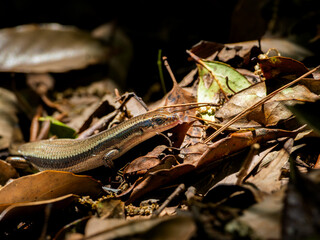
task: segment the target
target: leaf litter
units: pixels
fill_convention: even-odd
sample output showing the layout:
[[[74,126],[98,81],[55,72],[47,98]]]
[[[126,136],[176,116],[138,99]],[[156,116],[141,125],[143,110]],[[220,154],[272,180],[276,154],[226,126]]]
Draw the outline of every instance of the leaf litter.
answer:
[[[5,51],[10,51],[17,44],[16,61],[9,65],[6,54],[0,55],[0,70],[7,72],[42,73],[42,75],[26,75],[28,86],[25,90],[16,89],[14,95],[8,90],[2,89],[0,105],[1,117],[1,159],[0,218],[1,239],[25,237],[37,238],[41,234],[56,239],[107,239],[124,238],[219,239],[256,238],[267,239],[319,237],[318,191],[319,179],[313,169],[319,156],[317,149],[306,152],[305,147],[311,143],[316,146],[318,142],[318,118],[312,117],[319,100],[319,81],[317,73],[302,79],[296,79],[310,70],[300,62],[288,57],[261,55],[262,50],[247,43],[231,45],[201,42],[188,52],[198,65],[179,85],[165,58],[164,63],[170,73],[173,83],[172,90],[157,102],[146,104],[133,93],[120,94],[114,89],[117,84],[109,84],[105,77],[88,85],[61,91],[55,89],[55,76],[49,72],[63,72],[104,61],[111,50],[93,36],[78,29],[49,24],[42,26],[27,26],[1,30],[0,34],[9,44]],[[102,167],[84,173],[76,174],[56,171],[30,172],[23,168],[14,169],[13,148],[22,141],[20,129],[16,130],[18,118],[36,116],[29,131],[33,134],[54,137],[74,137],[85,138],[118,124],[132,117],[146,112],[146,108],[152,109],[166,107],[173,112],[178,112],[183,123],[142,143],[114,162],[113,168]],[[23,51],[34,34],[39,34],[40,45],[47,46],[49,36],[58,37],[54,46],[42,47],[49,52],[39,52],[35,44],[27,52]],[[70,56],[60,54],[61,59],[55,59],[54,54],[66,52],[66,48],[84,50],[76,53],[78,61],[74,62]],[[252,57],[258,58],[257,72],[253,70]],[[35,64],[32,57],[39,58],[44,54],[45,61]],[[28,101],[33,94],[39,96],[37,101]],[[19,103],[27,103],[19,109],[23,114],[17,115]],[[28,132],[20,126],[27,140]],[[68,38],[67,45],[58,44]],[[51,122],[51,127],[46,127],[46,122]],[[293,80],[295,85],[286,87]],[[92,58],[86,58],[85,54],[91,54]],[[308,226],[302,225],[301,221],[307,222]],[[267,94],[277,90],[272,96]]]

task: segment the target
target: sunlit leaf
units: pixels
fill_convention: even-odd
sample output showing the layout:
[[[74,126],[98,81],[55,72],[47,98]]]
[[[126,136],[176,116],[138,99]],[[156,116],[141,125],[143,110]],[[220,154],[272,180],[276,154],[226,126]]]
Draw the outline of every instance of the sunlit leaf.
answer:
[[[220,62],[212,61],[203,61],[208,69],[207,69],[200,65],[198,65],[199,77],[200,81],[198,86],[197,99],[198,102],[208,102],[218,104],[223,102],[223,96],[221,99],[221,95],[231,95],[250,86],[250,82],[243,76],[229,65]],[[208,68],[212,71],[214,77],[209,73]],[[208,117],[208,115],[204,113],[204,117]],[[209,119],[214,120],[213,115],[212,117]]]
[[[109,49],[98,40],[94,38],[88,33],[73,27],[56,24],[44,24],[40,25],[26,25],[10,28],[0,30],[0,71],[5,72],[31,72],[35,73],[56,72],[63,72],[75,69],[83,68],[90,64],[98,63],[106,59],[108,54]]]

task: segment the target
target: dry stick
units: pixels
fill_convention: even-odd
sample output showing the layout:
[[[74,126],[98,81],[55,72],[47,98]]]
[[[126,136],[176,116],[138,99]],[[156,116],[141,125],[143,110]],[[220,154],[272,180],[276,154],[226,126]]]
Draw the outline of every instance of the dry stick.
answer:
[[[50,120],[45,120],[42,124],[40,131],[36,139],[37,141],[45,139],[48,137],[49,132],[51,124]]]
[[[175,190],[156,211],[153,212],[152,217],[157,217],[171,201],[183,191],[185,190],[185,183],[184,185],[183,183],[179,185]]]
[[[185,107],[190,107],[188,108],[176,110],[171,111],[173,112],[178,112],[187,111],[194,108],[197,108],[209,106],[220,106],[219,104],[207,103],[198,103],[194,102],[192,103],[176,104],[164,106],[159,107],[151,111],[156,111],[161,110],[166,108]]]
[[[37,108],[36,113],[32,119],[31,124],[30,131],[30,135],[29,140],[30,142],[35,141],[37,140],[37,136],[39,131],[39,118],[41,117],[43,109],[41,105],[40,104]]]
[[[245,116],[254,109],[259,106],[263,104],[267,101],[273,97],[278,93],[290,86],[296,83],[307,76],[314,72],[318,69],[320,68],[320,64],[319,66],[302,75],[298,78],[287,84],[274,91],[253,105],[245,109],[232,119],[228,122],[222,127],[210,136],[205,140],[205,143],[208,143],[231,125],[237,121],[241,118]]]
[[[221,84],[217,78],[215,76],[212,70],[209,68],[207,66],[202,60],[202,59],[197,56],[190,51],[188,50],[185,51],[193,58],[193,59],[207,70],[213,78],[215,80],[224,96],[228,101],[229,99],[227,95],[224,91]]]
[[[164,57],[162,58],[164,62],[165,67],[166,67],[169,74],[173,82],[174,87],[175,86],[178,85],[178,84],[174,75],[169,64],[167,60],[167,57],[166,56],[162,56]]]
[[[41,97],[41,98],[46,105],[50,107],[55,109],[64,114],[67,114],[62,107],[58,104],[49,99],[47,95],[45,94],[43,94],[39,96]]]
[[[212,125],[214,128],[218,128],[223,126],[224,125],[215,122],[211,120],[205,119],[200,117],[194,116],[189,115],[189,117],[199,120],[203,121],[210,125]],[[237,131],[240,129],[232,127],[228,127],[228,129],[233,131]]]
[[[158,110],[159,108],[163,109],[162,108],[181,107],[184,106],[197,105],[197,108],[199,105],[208,106],[221,106],[217,104],[207,103],[188,103],[184,104],[178,104],[167,106],[160,107],[154,110]],[[178,85],[178,83],[175,77],[167,60],[167,58],[168,57],[164,56],[163,57],[164,64],[173,82],[174,87]],[[189,110],[188,108],[187,110]]]

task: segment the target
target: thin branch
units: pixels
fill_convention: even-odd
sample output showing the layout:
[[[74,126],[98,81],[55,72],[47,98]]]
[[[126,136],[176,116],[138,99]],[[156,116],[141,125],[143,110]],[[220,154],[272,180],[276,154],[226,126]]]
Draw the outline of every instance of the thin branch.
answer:
[[[164,57],[162,58],[164,62],[165,67],[166,67],[169,74],[173,82],[174,87],[175,86],[178,85],[178,84],[174,75],[169,64],[167,60],[167,57],[166,56],[162,56]]]
[[[151,111],[156,111],[167,108],[184,107],[188,107],[188,106],[190,107],[183,110],[180,109],[172,112],[178,112],[190,110],[190,109],[204,107],[209,106],[213,106],[217,107],[221,105],[217,104],[211,103],[200,103],[194,102],[192,103],[188,103],[176,104],[164,106],[159,107]]]
[[[183,183],[179,185],[175,190],[163,203],[154,213],[153,211],[152,217],[157,217],[171,201],[183,191],[185,190],[185,183],[184,185]]]

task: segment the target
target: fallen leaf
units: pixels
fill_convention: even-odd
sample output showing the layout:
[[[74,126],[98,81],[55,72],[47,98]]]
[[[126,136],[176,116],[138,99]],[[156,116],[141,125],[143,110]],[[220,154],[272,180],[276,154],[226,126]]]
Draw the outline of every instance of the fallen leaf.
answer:
[[[228,136],[209,145],[203,144],[198,144],[184,149],[181,155],[183,159],[183,163],[172,167],[169,169],[164,169],[148,173],[144,177],[139,179],[126,191],[120,194],[119,197],[125,197],[129,199],[125,203],[130,203],[138,199],[147,193],[164,186],[195,170],[205,169],[212,164],[218,162],[228,156],[246,148],[255,143],[261,143],[282,137],[294,137],[300,132],[296,131],[288,131],[276,129],[261,128],[251,131],[240,132],[233,133]]]
[[[15,95],[11,92],[3,88],[0,88],[0,144],[0,150],[6,149],[10,147],[10,143],[21,140],[23,139],[20,129],[16,126],[18,126],[18,120],[17,116],[18,108],[18,103]]]
[[[179,104],[193,103],[197,101],[193,94],[186,90],[186,89],[179,86],[179,85],[174,78],[173,81],[173,86],[170,92],[165,95],[162,100],[159,101],[149,106],[151,110],[152,109],[163,106],[167,106]],[[187,132],[181,145],[184,146],[189,144],[193,144],[197,141],[199,137],[203,136],[203,131],[199,131],[197,127],[193,125],[194,126],[190,126]],[[193,120],[188,116],[195,116],[196,114],[196,110],[194,109],[185,110],[185,108],[183,107],[176,107],[171,109],[173,110],[171,111],[177,111],[181,110],[181,112],[178,112],[180,118],[182,122],[188,122],[186,123],[193,122]]]
[[[283,202],[285,190],[283,189],[275,193],[264,198],[261,202],[257,203],[245,210],[244,209],[243,215],[235,219],[226,225],[226,231],[234,234],[237,233],[241,236],[246,229],[246,226],[252,229],[247,229],[246,235],[249,235],[250,239],[281,239],[281,213],[283,206]]]
[[[1,224],[5,224],[5,222],[9,220],[23,218],[27,218],[32,214],[36,214],[36,213],[44,211],[47,205],[51,205],[52,210],[60,210],[70,205],[71,203],[76,201],[79,197],[75,195],[71,194],[70,194],[55,198],[51,198],[53,199],[31,202],[21,203],[17,203],[13,204],[4,210],[0,215],[0,222]]]
[[[206,41],[200,41],[200,42],[193,46],[191,50],[189,50],[197,56],[204,59],[210,58],[211,56],[217,52],[219,52],[224,48],[224,44],[214,42]]]
[[[198,102],[208,102],[216,104],[222,103],[219,94],[222,93],[227,95],[231,95],[244,89],[251,86],[250,82],[244,77],[234,69],[230,66],[221,62],[214,61],[210,61],[202,60],[209,70],[214,74],[214,79],[211,75],[207,69],[200,65],[198,67],[200,81],[198,86],[197,99]]]
[[[0,37],[1,41],[0,48],[0,71],[5,72],[22,72],[35,73],[58,72],[63,72],[75,69],[80,69],[85,67],[90,64],[94,64],[106,60],[109,49],[98,40],[93,38],[90,34],[74,27],[60,25],[52,23],[53,24],[31,25],[25,25],[12,28],[8,28],[0,30]]]
[[[131,175],[137,172],[139,172],[143,171],[144,173],[148,170],[160,164],[161,163],[160,154],[162,154],[164,150],[166,150],[168,147],[164,145],[160,145],[156,147],[151,151],[144,156],[139,157],[131,162],[125,169],[124,171],[124,175]]]
[[[145,194],[150,192],[163,186],[190,172],[195,169],[193,165],[189,164],[179,164],[181,165],[174,166],[169,169],[163,169],[150,173],[139,179],[133,184],[133,186],[126,191],[117,196],[123,198],[121,197],[128,198],[126,205],[133,202],[141,197]]]
[[[96,218],[93,218],[88,221],[85,231],[85,237],[95,240],[102,240],[120,238],[129,238],[135,236],[139,236],[143,239],[191,239],[191,238],[195,232],[196,228],[194,221],[189,217],[173,216],[169,217],[154,218],[142,220],[134,220],[128,221],[116,219],[106,219],[104,220]]]
[[[263,73],[264,78],[269,79],[273,79],[279,77],[290,76],[290,78],[295,79],[299,77],[305,73],[309,71],[304,65],[304,64],[298,61],[291,58],[283,57],[279,56],[275,56],[273,57],[269,57],[263,58],[258,60],[259,64],[260,67]]]
[[[314,55],[314,53],[303,47],[284,38],[280,38],[274,37],[272,38],[262,38],[260,41],[261,48],[262,52],[266,53],[268,50],[274,48],[278,50],[282,56],[293,58],[299,60],[297,61],[302,61],[304,58],[309,57]],[[259,44],[260,43],[256,40],[252,40],[254,41],[249,41],[225,44],[226,46],[231,47],[237,47],[250,48],[253,46],[258,46]]]
[[[269,100],[261,107],[256,108],[243,119],[231,126],[236,127],[249,128],[258,126],[257,123],[258,123],[264,126],[274,126],[281,120],[286,120],[293,114],[285,108],[284,103],[291,105],[296,101],[310,102],[316,101],[319,97],[315,94],[311,92],[304,86],[300,85],[293,86],[295,87],[285,89]],[[245,109],[253,105],[266,96],[266,89],[265,82],[260,82],[236,94],[216,112],[215,116],[224,123],[228,121]]]
[[[267,193],[271,193],[279,190],[282,186],[280,178],[282,171],[283,166],[288,162],[289,158],[293,145],[294,142],[292,138],[291,138],[285,142],[284,147],[275,155],[270,164],[264,168],[261,169],[258,173],[253,176],[252,176],[245,182],[248,182],[255,185],[261,191]]]
[[[97,211],[100,217],[100,219],[113,218],[117,218],[124,219],[125,217],[125,206],[123,201],[115,199],[106,199],[99,202],[96,207],[97,209]]]
[[[217,141],[209,145],[207,150],[197,159],[191,158],[190,160],[188,156],[184,159],[184,163],[192,164],[198,167],[203,167],[207,166],[207,165],[234,153],[243,149],[255,143],[261,143],[265,142],[269,140],[277,139],[281,137],[295,137],[298,133],[298,131],[288,131],[276,129],[261,128],[252,131],[238,132],[231,134],[227,137]]]
[[[14,168],[8,163],[2,160],[0,160],[0,185],[5,185],[5,184],[8,180],[12,178],[16,178],[20,176],[19,175],[15,168]]]
[[[0,190],[0,212],[11,205],[17,203],[39,201],[59,197],[67,194],[88,195],[96,197],[103,191],[102,188],[101,183],[88,176],[76,175],[68,172],[50,171],[49,170],[30,175],[21,177],[9,183]]]

